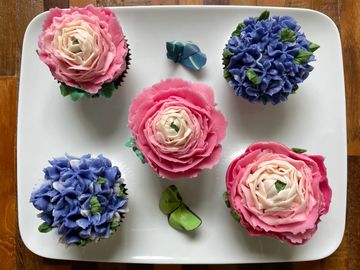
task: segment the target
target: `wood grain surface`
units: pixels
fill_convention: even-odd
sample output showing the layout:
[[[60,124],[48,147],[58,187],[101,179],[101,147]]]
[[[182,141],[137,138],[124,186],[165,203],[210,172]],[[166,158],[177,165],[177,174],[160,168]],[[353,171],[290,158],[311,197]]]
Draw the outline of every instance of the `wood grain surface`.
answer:
[[[306,269],[332,270],[345,269],[355,270],[360,268],[360,195],[360,135],[360,26],[360,1],[354,0],[208,0],[16,0],[0,0],[0,7],[0,155],[0,168],[1,172],[0,195],[0,269],[27,269],[62,270],[79,269],[130,270],[134,269],[145,270],[214,270],[221,269],[225,270],[250,269],[291,269],[295,270]],[[34,254],[25,247],[19,235],[16,218],[16,127],[17,105],[17,90],[23,37],[26,27],[33,17],[45,10],[54,7],[84,6],[89,3],[101,6],[134,5],[162,5],[166,4],[175,5],[179,4],[257,5],[299,7],[315,9],[326,14],[334,20],[341,33],[343,51],[347,105],[348,155],[348,200],[346,229],[343,240],[337,251],[326,259],[309,262],[273,264],[233,265],[151,265],[75,262],[44,259]]]

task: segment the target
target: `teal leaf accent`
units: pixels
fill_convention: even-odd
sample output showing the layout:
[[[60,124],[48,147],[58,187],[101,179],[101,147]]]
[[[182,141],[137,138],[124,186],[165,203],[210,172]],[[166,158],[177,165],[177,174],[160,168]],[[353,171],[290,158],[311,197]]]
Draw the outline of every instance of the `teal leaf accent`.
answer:
[[[296,41],[296,34],[293,30],[286,28],[284,29],[283,29],[279,32],[280,38],[281,41],[286,42],[292,42]]]
[[[266,11],[263,11],[257,19],[256,21],[258,21],[267,20],[270,16],[270,12],[268,10],[264,10]]]
[[[308,60],[313,54],[313,53],[306,50],[299,50],[296,55],[295,58],[294,62],[297,64],[301,64],[299,65],[305,64]]]
[[[101,211],[101,205],[97,197],[98,196],[92,196],[89,203],[90,210],[92,214],[100,213]]]
[[[136,155],[140,160],[143,164],[146,163],[146,160],[142,152],[137,148],[135,139],[131,137],[132,138],[129,138],[125,144],[126,147],[132,148],[132,149]]]
[[[283,190],[286,186],[286,183],[284,183],[278,180],[278,181],[275,182],[275,187],[278,193]]]
[[[298,148],[294,147],[296,148],[291,148],[292,151],[296,153],[301,154],[307,152],[307,150],[306,149]]]
[[[317,44],[310,41],[309,40],[308,48],[309,46],[309,51],[314,52],[321,47],[320,46],[320,45]]]
[[[41,226],[40,224],[38,228],[39,232],[43,233],[47,233],[51,231],[52,229],[51,225],[49,225],[49,224],[45,222],[41,224]]]
[[[101,89],[100,89],[98,93],[102,96],[106,97],[107,98],[111,98],[114,91],[115,89],[116,91],[116,87],[114,82],[109,82],[111,83],[104,84]]]
[[[248,79],[254,84],[256,84],[254,85],[260,84],[261,81],[259,76],[258,76],[254,70],[250,69],[246,72],[248,73],[246,74]]]

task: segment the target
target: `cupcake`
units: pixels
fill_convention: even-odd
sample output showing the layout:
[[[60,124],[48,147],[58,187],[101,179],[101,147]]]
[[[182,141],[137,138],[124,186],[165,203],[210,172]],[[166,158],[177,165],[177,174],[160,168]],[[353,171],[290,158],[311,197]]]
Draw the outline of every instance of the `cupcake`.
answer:
[[[225,138],[227,123],[222,113],[215,108],[214,94],[211,88],[201,83],[193,83],[180,79],[168,79],[145,89],[136,96],[129,109],[128,124],[131,130],[133,138],[128,143],[142,160],[150,165],[154,172],[161,177],[170,179],[195,177],[204,169],[211,169],[219,160],[222,150],[220,142]]]
[[[78,245],[83,246],[92,241],[97,241],[103,238],[108,238],[119,226],[128,211],[127,205],[128,203],[127,190],[118,167],[112,165],[110,160],[100,155],[94,159],[89,155],[85,155],[80,158],[73,157],[66,155],[65,157],[57,158],[49,161],[50,165],[43,170],[45,179],[41,186],[32,192],[30,201],[37,210],[42,211],[37,215],[44,221],[38,228],[40,232],[46,233],[56,228],[57,232],[60,236],[60,242],[70,245]]]
[[[226,173],[226,185],[227,191],[224,195],[226,203],[231,209],[232,214],[247,230],[250,235],[254,236],[267,235],[272,236],[293,245],[302,245],[313,236],[317,229],[320,217],[328,212],[332,194],[328,181],[323,157],[318,155],[307,155],[298,149],[290,149],[283,145],[275,142],[259,142],[248,147],[244,153],[231,162]]]
[[[309,75],[313,68],[309,63],[316,60],[313,53],[320,46],[307,39],[304,33],[300,32],[300,26],[291,16],[276,16],[270,17],[269,11],[265,11],[258,17],[251,17],[240,23],[232,34],[223,52],[224,77],[237,95],[251,102],[261,102],[266,105],[269,102],[274,105],[286,101],[289,95],[296,92],[299,86]]]
[[[58,9],[60,8],[51,9],[47,16],[43,25],[43,30],[40,36],[38,44],[38,53],[39,57],[49,68],[53,76],[60,84],[60,89],[63,96],[69,95],[72,100],[76,101],[84,97],[93,97],[104,96],[110,98],[113,92],[121,83],[126,73],[129,63],[130,58],[128,46],[120,25],[114,13],[110,10],[106,8],[99,8],[89,5],[83,8],[73,8],[66,10]]]

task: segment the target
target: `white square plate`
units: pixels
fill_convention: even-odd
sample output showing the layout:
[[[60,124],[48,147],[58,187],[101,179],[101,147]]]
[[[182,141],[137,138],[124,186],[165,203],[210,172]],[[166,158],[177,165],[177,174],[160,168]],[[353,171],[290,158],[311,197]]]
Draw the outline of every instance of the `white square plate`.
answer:
[[[290,96],[288,102],[276,106],[253,104],[236,97],[222,76],[221,54],[225,44],[237,24],[249,16],[257,16],[266,8],[262,7],[239,7],[229,6],[179,7],[121,7],[112,9],[117,14],[130,45],[132,56],[129,72],[123,84],[110,101],[104,98],[83,100],[76,103],[60,95],[59,86],[35,52],[46,13],[40,14],[28,26],[24,39],[21,70],[18,121],[17,163],[18,177],[18,209],[20,233],[24,242],[29,249],[40,256],[59,259],[140,263],[162,263],[193,264],[272,262],[320,259],[329,255],[338,247],[342,239],[345,224],[347,171],[345,100],[341,46],[339,34],[335,24],[326,16],[316,11],[300,9],[268,8],[272,15],[291,15],[298,21],[308,38],[322,47],[315,53],[317,59],[314,70],[295,95]],[[334,193],[329,214],[323,217],[316,234],[308,243],[302,246],[289,246],[269,237],[249,237],[244,229],[232,219],[222,200],[222,194],[225,189],[225,172],[230,161],[242,152],[249,144],[262,140],[275,140],[292,147],[307,148],[310,154],[325,155],[329,181]],[[155,176],[147,165],[142,165],[130,149],[123,146],[130,134],[127,125],[128,108],[133,97],[144,88],[168,77],[179,77],[192,81],[204,82],[214,89],[218,107],[228,119],[229,125],[223,145],[222,159],[213,170],[204,172],[194,180],[165,181]],[[129,189],[129,202],[130,212],[119,230],[109,239],[82,248],[65,246],[59,243],[57,233],[40,234],[37,229],[42,221],[36,217],[37,211],[29,202],[31,192],[44,176],[42,171],[48,160],[66,153],[74,155],[89,153],[96,155],[102,153],[120,167]],[[195,232],[187,234],[173,230],[167,223],[167,219],[157,207],[162,189],[173,183],[177,185],[185,201],[203,220],[202,226]],[[166,58],[165,42],[174,39],[181,41],[192,40],[208,55],[208,62],[203,70],[196,73],[175,64]]]

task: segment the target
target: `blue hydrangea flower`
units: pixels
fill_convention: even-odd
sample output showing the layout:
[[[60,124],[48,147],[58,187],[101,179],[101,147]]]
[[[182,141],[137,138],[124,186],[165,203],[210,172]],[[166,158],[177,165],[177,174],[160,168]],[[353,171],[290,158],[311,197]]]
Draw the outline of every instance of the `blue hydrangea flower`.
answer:
[[[47,232],[56,227],[61,236],[60,241],[68,244],[85,245],[87,242],[109,237],[112,232],[116,230],[128,209],[127,207],[128,201],[125,185],[118,167],[112,165],[110,160],[100,155],[96,158],[91,158],[91,155],[85,155],[79,158],[67,156],[49,161],[51,166],[44,169],[45,181],[39,188],[32,192],[30,201],[36,209],[42,211],[37,215],[45,222],[39,226],[39,232]]]
[[[286,16],[277,16],[269,17],[269,12],[265,11],[258,17],[251,17],[239,24],[237,28],[233,33],[226,46],[223,53],[224,75],[229,84],[234,90],[235,94],[244,98],[251,102],[261,102],[265,104],[269,102],[275,105],[279,103],[287,100],[288,95],[295,92],[298,88],[298,84],[303,82],[309,75],[313,68],[309,63],[315,60],[313,53],[320,46],[307,40],[304,34],[299,32],[300,27],[292,17]]]

